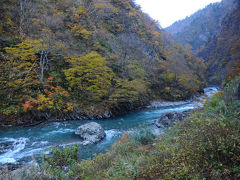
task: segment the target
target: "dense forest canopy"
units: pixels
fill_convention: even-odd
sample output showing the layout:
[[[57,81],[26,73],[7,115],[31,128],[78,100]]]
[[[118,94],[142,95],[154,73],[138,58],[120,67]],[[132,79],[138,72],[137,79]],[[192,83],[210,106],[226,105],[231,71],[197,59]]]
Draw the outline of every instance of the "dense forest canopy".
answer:
[[[19,124],[37,119],[56,118],[68,117],[73,118],[77,114],[97,117],[104,114],[117,114],[121,111],[129,110],[146,104],[150,99],[157,98],[172,100],[187,99],[199,90],[204,87],[205,81],[204,77],[205,65],[202,59],[196,58],[193,54],[175,42],[163,31],[158,23],[153,20],[146,14],[142,12],[140,7],[131,0],[50,0],[3,0],[1,4],[0,27],[0,51],[1,69],[0,112],[2,120],[15,119],[13,123]]]

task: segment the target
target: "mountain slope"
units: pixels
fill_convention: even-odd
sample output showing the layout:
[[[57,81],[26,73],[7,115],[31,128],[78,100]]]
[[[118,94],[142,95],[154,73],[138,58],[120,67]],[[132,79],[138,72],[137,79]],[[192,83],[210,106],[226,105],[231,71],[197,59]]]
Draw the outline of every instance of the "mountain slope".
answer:
[[[239,74],[240,70],[240,60],[239,47],[240,29],[239,25],[240,17],[239,12],[240,14],[239,1],[237,0],[224,0],[221,2],[212,4],[201,10],[189,17],[184,20],[177,22],[165,30],[172,33],[173,39],[177,41],[188,48],[192,45],[192,50],[196,53],[198,57],[203,58],[207,63],[207,67],[206,76],[209,83],[214,84],[219,84],[223,83],[232,79]]]
[[[240,1],[235,1],[233,6],[227,15],[223,20],[221,24],[221,27],[218,33],[210,39],[206,45],[198,54],[198,56],[203,57],[207,61],[208,65],[207,76],[210,76],[209,81],[213,83],[219,83],[226,79],[229,80],[239,75],[240,73],[240,16]]]
[[[184,19],[176,22],[165,30],[170,33],[171,33],[174,40],[184,45],[184,46],[189,45],[191,46],[193,51],[197,51],[206,44],[206,43],[209,39],[211,37],[217,32],[221,25],[222,19],[224,18],[231,8],[233,3],[233,0],[223,0],[222,2],[218,3],[214,3],[209,5],[203,9]]]
[[[159,98],[171,100],[185,99],[190,97],[204,86],[204,72],[205,66],[202,60],[198,58],[171,40],[165,32],[158,27],[160,26],[130,0],[45,0],[41,1],[29,0],[17,0],[7,1],[3,0],[1,5],[0,38],[0,58],[2,67],[0,71],[0,102],[1,124],[16,124],[33,123],[48,119],[64,118],[71,119],[79,119],[83,117],[97,118],[108,117],[145,105],[150,99]]]

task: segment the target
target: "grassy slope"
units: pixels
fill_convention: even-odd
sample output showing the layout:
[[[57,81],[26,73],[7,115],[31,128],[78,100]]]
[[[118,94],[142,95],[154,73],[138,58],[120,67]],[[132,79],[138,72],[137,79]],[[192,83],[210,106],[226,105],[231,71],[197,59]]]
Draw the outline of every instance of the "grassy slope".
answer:
[[[93,160],[86,160],[79,162],[76,161],[76,149],[67,149],[63,152],[55,149],[53,158],[46,158],[43,164],[41,175],[37,174],[29,176],[25,176],[26,179],[32,179],[57,177],[59,179],[154,179],[238,179],[240,176],[240,137],[240,104],[237,100],[237,87],[240,77],[226,86],[223,91],[218,93],[214,96],[206,103],[204,108],[196,113],[191,117],[177,124],[173,127],[168,129],[165,134],[160,137],[155,137],[147,132],[138,134],[131,137],[123,135],[119,142],[115,143],[112,148],[108,153],[99,155]]]

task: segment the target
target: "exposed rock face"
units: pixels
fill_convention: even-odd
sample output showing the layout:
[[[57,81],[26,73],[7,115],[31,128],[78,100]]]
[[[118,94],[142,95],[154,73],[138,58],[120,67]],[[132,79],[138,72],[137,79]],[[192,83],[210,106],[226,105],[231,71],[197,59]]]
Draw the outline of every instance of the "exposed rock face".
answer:
[[[186,111],[182,112],[172,112],[162,115],[159,119],[155,121],[155,125],[159,128],[162,128],[169,127],[175,122],[180,121],[187,117],[187,115],[188,117],[190,113],[189,111]]]
[[[104,130],[101,125],[95,122],[91,122],[78,127],[78,128],[75,133],[77,135],[84,140],[83,145],[93,144],[97,143],[103,139],[106,135],[105,131]]]

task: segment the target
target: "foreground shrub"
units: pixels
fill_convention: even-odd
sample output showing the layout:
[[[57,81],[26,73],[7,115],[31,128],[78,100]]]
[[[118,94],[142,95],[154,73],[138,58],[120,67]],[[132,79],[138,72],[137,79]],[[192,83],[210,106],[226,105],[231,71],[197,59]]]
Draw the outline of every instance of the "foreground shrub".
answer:
[[[239,130],[240,124],[237,119],[229,120],[231,119],[221,118],[215,119],[205,118],[204,116],[198,115],[199,116],[193,117],[176,127],[176,130],[173,129],[162,137],[157,146],[157,149],[161,156],[156,157],[149,168],[146,170],[144,178],[154,178],[173,179],[177,178],[181,179],[210,178],[223,179],[233,177],[237,178],[240,174],[240,170],[239,166],[240,162],[240,145]]]
[[[222,94],[224,94],[223,98],[225,102],[229,105],[230,105],[236,102],[237,99],[238,101],[238,88],[240,81],[240,76],[236,78],[228,84],[226,85],[224,89],[224,93]]]
[[[145,129],[141,130],[133,135],[132,137],[132,141],[136,141],[134,142],[139,143],[143,145],[147,145],[148,144],[153,143],[156,137],[150,130],[143,130]]]
[[[71,169],[75,166],[78,160],[78,145],[74,145],[76,146],[68,147],[64,148],[63,150],[56,147],[53,147],[52,150],[52,154],[51,156],[43,155],[42,160],[43,160],[42,165],[42,170],[43,172],[47,172],[49,175],[50,176],[55,177],[58,179],[65,179],[69,174],[69,177],[71,177],[73,173]]]
[[[222,91],[213,96],[206,104],[204,109],[197,114],[195,114],[190,118],[178,124],[163,135],[158,141],[157,150],[160,155],[155,157],[150,166],[145,171],[142,176],[143,179],[224,179],[240,179],[240,107],[240,102],[234,101],[229,105],[229,101],[222,97],[226,97],[229,90]],[[234,89],[230,85],[228,89]]]

